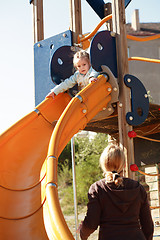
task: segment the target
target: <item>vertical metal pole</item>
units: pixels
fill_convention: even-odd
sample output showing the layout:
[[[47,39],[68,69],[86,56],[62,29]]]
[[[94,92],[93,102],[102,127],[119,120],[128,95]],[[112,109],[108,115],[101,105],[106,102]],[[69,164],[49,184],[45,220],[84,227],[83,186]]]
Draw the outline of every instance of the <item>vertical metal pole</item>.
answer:
[[[75,163],[75,148],[74,137],[72,137],[71,140],[71,145],[72,161],[72,170],[73,180],[73,184],[74,200],[74,204],[75,220],[75,228],[77,231],[78,227],[78,217],[77,204],[77,200],[76,185],[76,178]],[[78,240],[78,235],[76,230],[76,240]]]

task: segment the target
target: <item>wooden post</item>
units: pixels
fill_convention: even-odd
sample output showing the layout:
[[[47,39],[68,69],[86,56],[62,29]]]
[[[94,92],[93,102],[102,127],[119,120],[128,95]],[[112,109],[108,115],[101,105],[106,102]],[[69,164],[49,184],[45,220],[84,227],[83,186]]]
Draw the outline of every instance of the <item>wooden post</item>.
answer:
[[[134,164],[134,151],[133,138],[129,138],[128,136],[128,132],[132,130],[132,126],[129,125],[126,121],[126,113],[131,111],[130,94],[130,88],[126,87],[124,83],[124,77],[129,71],[128,63],[127,44],[126,32],[125,13],[124,0],[113,0],[112,3],[112,14],[113,26],[113,30],[116,34],[116,39],[117,57],[118,79],[120,91],[119,102],[117,108],[118,106],[118,116],[119,138],[119,142],[120,144],[123,148],[126,155],[126,176],[132,178],[134,178],[134,173],[130,171],[130,164]]]
[[[77,43],[77,38],[79,34],[82,34],[82,26],[81,9],[81,0],[70,0],[70,29],[73,33],[73,43]]]
[[[104,15],[107,16],[111,14],[112,14],[112,9],[111,5],[113,5],[109,2],[105,4],[104,7]],[[112,31],[113,30],[112,23],[112,19],[110,19],[110,20],[106,22],[106,26],[108,31]]]
[[[43,0],[33,0],[32,5],[33,3],[33,25],[34,39],[34,43],[35,43],[44,39],[44,35],[43,18]]]

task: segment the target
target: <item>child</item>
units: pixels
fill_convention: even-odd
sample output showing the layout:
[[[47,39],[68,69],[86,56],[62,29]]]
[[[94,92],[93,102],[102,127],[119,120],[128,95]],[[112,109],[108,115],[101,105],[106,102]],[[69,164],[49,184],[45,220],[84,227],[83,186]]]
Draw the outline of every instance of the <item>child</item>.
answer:
[[[86,51],[82,50],[79,50],[74,56],[73,60],[73,64],[74,66],[77,70],[73,75],[66,79],[58,85],[56,85],[46,97],[52,96],[53,98],[60,93],[65,91],[77,84],[78,84],[79,91],[80,90],[87,86],[90,82],[94,82],[97,81],[98,72],[95,71],[92,67],[90,62],[89,55]]]

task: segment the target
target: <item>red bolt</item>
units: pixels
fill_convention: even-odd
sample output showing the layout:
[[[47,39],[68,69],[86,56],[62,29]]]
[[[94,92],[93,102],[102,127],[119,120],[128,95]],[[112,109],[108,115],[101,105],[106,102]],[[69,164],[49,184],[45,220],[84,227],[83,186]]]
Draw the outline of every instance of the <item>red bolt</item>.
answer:
[[[135,131],[129,131],[128,134],[129,137],[132,138],[136,137],[137,135]]]
[[[132,164],[131,166],[130,164],[130,170],[134,172],[135,172],[139,170],[137,165],[136,164]]]

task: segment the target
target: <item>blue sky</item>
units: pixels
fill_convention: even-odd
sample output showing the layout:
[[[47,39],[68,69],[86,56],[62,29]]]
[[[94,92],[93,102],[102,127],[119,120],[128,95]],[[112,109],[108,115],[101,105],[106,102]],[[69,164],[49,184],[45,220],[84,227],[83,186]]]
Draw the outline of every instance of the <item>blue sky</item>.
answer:
[[[30,112],[34,109],[34,78],[33,55],[33,25],[32,5],[29,4],[29,0],[6,0],[0,2],[0,30],[1,34],[0,43],[0,131],[1,133],[21,118]],[[53,36],[69,29],[69,0],[61,0],[57,1],[53,0],[44,0],[44,26],[45,38]],[[126,10],[126,21],[131,23],[131,16],[134,9],[139,9],[140,13],[140,22],[160,22],[160,0],[132,0]],[[93,30],[100,20],[85,0],[82,0],[82,7],[83,33],[88,32]]]

